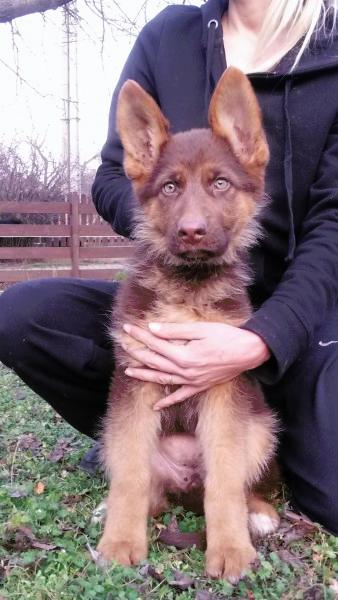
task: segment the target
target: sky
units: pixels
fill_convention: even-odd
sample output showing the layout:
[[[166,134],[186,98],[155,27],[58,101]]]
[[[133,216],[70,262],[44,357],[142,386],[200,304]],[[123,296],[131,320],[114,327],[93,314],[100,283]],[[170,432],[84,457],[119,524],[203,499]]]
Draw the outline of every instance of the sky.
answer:
[[[63,10],[58,9],[41,14],[30,15],[15,20],[12,24],[0,24],[0,144],[16,143],[24,154],[31,139],[41,144],[44,150],[58,160],[63,157],[65,132],[63,99],[66,95],[66,71],[64,17]],[[103,0],[106,14],[117,21],[114,26],[104,26],[104,42],[102,43],[103,32],[102,19],[94,13],[95,1],[77,0],[76,6],[80,19],[77,29],[78,43],[78,65],[80,162],[84,162],[100,151],[106,136],[110,99],[121,70],[135,40],[135,35],[142,25],[171,1],[165,0],[110,0]],[[199,0],[191,0],[192,4],[200,4]],[[73,67],[71,73],[76,73]]]

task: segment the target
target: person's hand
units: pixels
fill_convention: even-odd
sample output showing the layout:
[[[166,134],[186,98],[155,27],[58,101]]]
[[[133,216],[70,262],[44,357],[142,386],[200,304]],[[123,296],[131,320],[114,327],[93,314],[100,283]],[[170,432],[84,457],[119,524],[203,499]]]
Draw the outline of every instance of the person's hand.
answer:
[[[182,401],[217,384],[229,381],[243,372],[254,368],[264,363],[270,356],[270,350],[260,336],[247,330],[221,323],[211,322],[191,322],[183,324],[149,323],[149,330],[126,324],[123,329],[133,338],[143,344],[143,348],[134,349],[127,345],[123,348],[144,367],[126,368],[126,375],[148,382],[152,382],[164,385],[175,385],[180,387],[157,403],[153,408],[158,410]]]

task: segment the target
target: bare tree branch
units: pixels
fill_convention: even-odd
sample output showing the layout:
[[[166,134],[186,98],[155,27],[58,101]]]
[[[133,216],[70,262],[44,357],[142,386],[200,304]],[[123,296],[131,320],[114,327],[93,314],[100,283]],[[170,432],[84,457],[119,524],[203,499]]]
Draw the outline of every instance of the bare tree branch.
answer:
[[[16,18],[30,14],[40,12],[44,12],[51,9],[56,9],[69,3],[72,0],[1,0],[0,5],[0,23],[9,22]]]

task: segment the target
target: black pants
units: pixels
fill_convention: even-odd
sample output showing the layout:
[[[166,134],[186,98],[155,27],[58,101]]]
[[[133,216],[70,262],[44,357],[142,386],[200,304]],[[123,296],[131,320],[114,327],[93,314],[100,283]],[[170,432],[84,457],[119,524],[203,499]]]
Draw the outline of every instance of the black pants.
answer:
[[[0,360],[15,371],[28,385],[47,401],[74,427],[87,435],[95,437],[100,419],[105,409],[110,376],[114,366],[113,351],[106,331],[117,285],[111,282],[64,279],[49,279],[28,282],[11,287],[0,296]],[[316,332],[311,347],[291,368],[279,384],[265,389],[267,400],[280,414],[283,428],[279,451],[282,466],[296,505],[304,512],[338,535],[338,309],[328,315],[324,325]]]

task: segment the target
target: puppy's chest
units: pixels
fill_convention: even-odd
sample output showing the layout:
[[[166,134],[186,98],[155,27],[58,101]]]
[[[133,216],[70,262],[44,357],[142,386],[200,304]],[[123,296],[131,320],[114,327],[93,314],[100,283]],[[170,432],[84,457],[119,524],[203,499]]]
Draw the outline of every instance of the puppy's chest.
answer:
[[[204,304],[200,303],[190,304],[187,302],[176,304],[169,303],[159,300],[152,305],[145,313],[143,318],[146,323],[153,321],[157,322],[178,323],[194,322],[203,321],[224,323],[235,326],[241,325],[250,316],[250,310],[247,301],[239,304],[229,300],[223,300],[216,303],[209,302]]]

